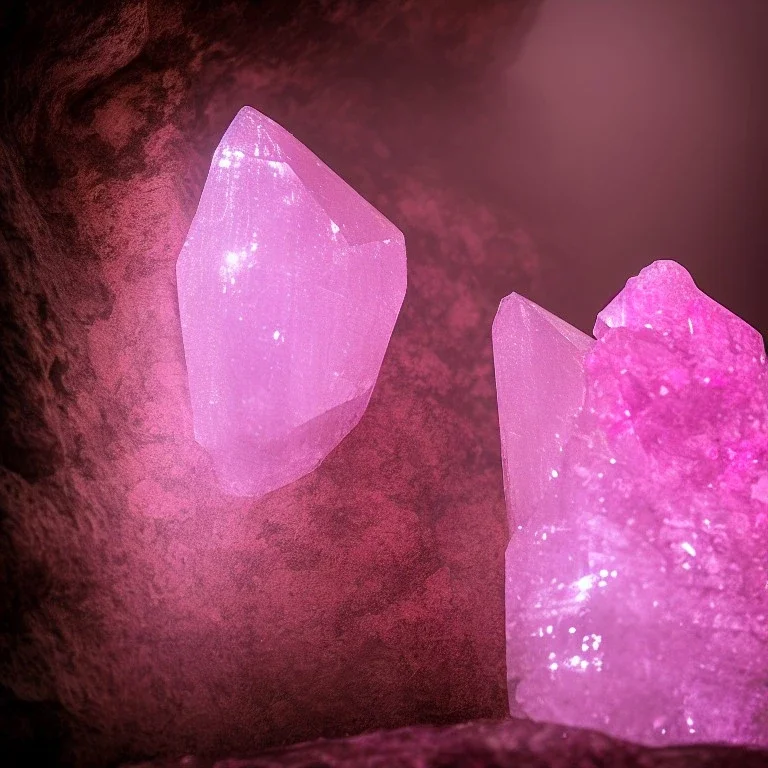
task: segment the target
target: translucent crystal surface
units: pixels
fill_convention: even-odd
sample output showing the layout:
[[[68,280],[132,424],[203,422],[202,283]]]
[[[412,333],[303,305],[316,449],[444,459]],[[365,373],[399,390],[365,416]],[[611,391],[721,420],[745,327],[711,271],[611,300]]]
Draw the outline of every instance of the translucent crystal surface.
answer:
[[[202,196],[177,265],[178,296],[196,440],[209,451],[225,492],[256,497],[288,483],[313,470],[359,421],[369,401],[406,290],[406,260],[403,234],[286,130],[252,108],[244,107],[232,122],[215,151]]]
[[[498,311],[493,333],[506,493],[512,534],[506,562],[507,660],[511,711],[540,719],[597,729],[624,738],[650,744],[716,742],[768,745],[768,381],[763,340],[755,330],[697,289],[689,274],[675,262],[661,260],[645,268],[598,316],[593,340],[515,294],[504,299]]]

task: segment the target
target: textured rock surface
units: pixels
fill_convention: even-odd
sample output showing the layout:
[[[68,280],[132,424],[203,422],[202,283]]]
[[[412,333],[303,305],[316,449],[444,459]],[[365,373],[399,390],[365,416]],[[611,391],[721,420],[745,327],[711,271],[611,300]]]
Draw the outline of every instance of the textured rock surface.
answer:
[[[504,299],[494,327],[506,483],[517,523],[507,554],[508,670],[511,704],[535,718],[600,729],[623,738],[651,744],[707,742],[766,745],[768,740],[768,381],[763,341],[759,333],[697,289],[686,269],[668,260],[647,266],[598,316],[594,341],[517,296]]]
[[[187,755],[179,759],[136,764],[130,768],[338,768],[494,768],[662,768],[762,768],[768,760],[768,751],[749,751],[724,747],[651,749],[614,740],[597,733],[517,720],[474,722],[446,728],[417,727],[369,734],[353,738],[304,744],[285,750],[277,750],[250,758],[205,759]]]
[[[166,754],[255,752],[271,745],[411,724],[505,716],[503,551],[507,542],[489,328],[500,299],[514,290],[561,309],[546,275],[566,275],[562,285],[586,304],[606,293],[578,277],[598,254],[626,273],[616,241],[584,240],[584,231],[610,235],[644,254],[679,251],[680,241],[650,240],[662,206],[667,225],[688,210],[698,239],[688,255],[716,286],[726,270],[754,289],[760,285],[739,247],[719,247],[741,231],[741,220],[716,219],[717,240],[679,187],[638,218],[633,180],[620,179],[633,198],[622,209],[638,228],[627,238],[599,204],[562,194],[551,145],[571,146],[571,121],[553,121],[548,105],[504,68],[515,60],[527,22],[521,3],[504,0],[384,0],[374,3],[274,0],[212,4],[185,2],[7,2],[0,3],[0,220],[0,451],[0,682],[0,738],[28,751],[22,765],[52,765],[63,752],[97,764]],[[409,246],[409,291],[369,407],[360,424],[316,472],[256,503],[229,500],[219,493],[208,457],[193,441],[173,268],[197,205],[216,144],[242,104],[251,104],[290,129],[403,231]],[[690,179],[673,160],[707,122],[683,121],[664,161],[646,166]],[[533,239],[514,214],[535,186],[549,211]],[[604,163],[618,175],[640,137]],[[745,183],[757,222],[764,221],[762,199]],[[643,109],[643,132],[652,116],[635,88],[627,96]],[[714,0],[725,19],[737,18],[736,7]],[[715,191],[719,211],[728,186],[699,185]],[[705,0],[695,0],[695,26],[699,30]],[[723,169],[722,141],[710,161]],[[742,132],[761,124],[734,118]],[[566,91],[582,111],[582,93]],[[715,82],[729,83],[719,66]]]
[[[210,453],[223,490],[234,495],[259,497],[311,472],[359,421],[368,404],[406,289],[406,263],[403,236],[396,228],[285,129],[250,107],[243,107],[227,129],[214,154],[201,199],[176,266],[180,316],[196,440]]]
[[[505,2],[457,3],[374,3],[368,9],[313,2],[290,10],[281,2],[231,4],[203,13],[191,4],[133,2],[40,8],[0,46],[7,96],[3,101],[0,267],[4,284],[0,370],[3,382],[0,568],[4,579],[0,644],[0,732],[37,749],[66,750],[102,765],[111,760],[190,752],[253,751],[267,746],[417,723],[443,723],[504,715],[503,560],[506,531],[488,328],[502,294],[531,287],[539,258],[503,196],[491,197],[455,184],[455,134],[444,133],[444,120],[462,121],[490,64],[489,33],[501,30],[506,51],[519,33],[521,4]],[[409,244],[409,292],[369,407],[359,425],[314,473],[256,503],[221,494],[208,455],[193,441],[174,268],[196,208],[216,144],[243,103],[275,117],[401,229]]]

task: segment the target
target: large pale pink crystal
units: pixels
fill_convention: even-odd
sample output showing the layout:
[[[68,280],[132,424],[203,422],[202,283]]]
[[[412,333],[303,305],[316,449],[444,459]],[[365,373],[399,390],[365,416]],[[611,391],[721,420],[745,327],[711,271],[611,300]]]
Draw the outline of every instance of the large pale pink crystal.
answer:
[[[216,148],[202,196],[177,265],[179,304],[196,440],[209,451],[224,490],[234,495],[259,496],[311,472],[359,421],[369,401],[406,289],[406,261],[403,234],[286,130],[252,108],[241,109]]]
[[[647,744],[711,741],[768,746],[768,375],[763,341],[756,331],[697,289],[689,274],[675,262],[661,261],[648,266],[599,314],[592,339],[514,293],[503,300],[494,323],[493,336],[505,484],[512,536],[507,552],[506,578],[508,679],[511,711],[538,719],[588,727]]]

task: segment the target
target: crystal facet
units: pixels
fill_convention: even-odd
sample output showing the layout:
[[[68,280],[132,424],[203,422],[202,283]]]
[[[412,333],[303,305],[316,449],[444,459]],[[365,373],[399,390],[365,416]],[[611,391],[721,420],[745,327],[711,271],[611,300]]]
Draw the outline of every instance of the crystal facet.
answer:
[[[507,660],[511,712],[597,730],[650,745],[706,741],[768,746],[768,374],[763,341],[757,331],[698,290],[687,271],[673,261],[659,261],[644,269],[597,317],[595,341],[516,294],[503,299],[494,323],[493,338],[506,494],[512,534],[506,562]]]
[[[224,491],[235,495],[258,496],[289,483],[313,470],[359,421],[369,401],[406,290],[405,242],[401,232],[281,126],[253,109],[245,106],[231,123],[215,152],[202,196],[177,265],[179,305],[196,440],[209,451]]]

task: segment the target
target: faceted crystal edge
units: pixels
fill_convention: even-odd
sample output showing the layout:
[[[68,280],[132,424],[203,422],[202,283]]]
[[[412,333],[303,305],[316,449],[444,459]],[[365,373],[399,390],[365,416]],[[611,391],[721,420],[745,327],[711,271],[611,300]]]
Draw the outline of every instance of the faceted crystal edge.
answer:
[[[542,473],[555,470],[561,448],[568,436],[574,419],[584,400],[583,361],[587,353],[595,343],[593,339],[519,294],[513,292],[502,300],[492,325],[492,340],[502,452],[502,466],[511,526],[525,520],[528,512],[544,492],[545,487],[541,480]],[[548,338],[552,350],[545,356],[534,354],[540,343],[535,337],[543,335]],[[526,433],[536,450],[521,450],[518,440],[511,439],[510,434],[519,437]],[[537,384],[543,377],[551,380],[549,387],[542,387]],[[532,420],[531,413],[535,411],[543,416]]]
[[[312,193],[321,208],[340,227],[339,234],[349,246],[358,246],[381,241],[394,240],[405,246],[404,234],[372,204],[281,124],[250,106],[242,106],[218,146],[210,168],[215,168],[218,152],[229,142],[240,142],[239,134],[245,121],[252,127],[261,128],[278,153],[279,162],[285,162],[308,191],[317,185],[310,182],[310,172],[319,174],[324,177],[324,183],[318,188],[324,194]],[[377,234],[365,236],[355,235],[355,223],[359,216],[352,220],[347,220],[351,206],[336,207],[333,203],[333,197],[338,195],[353,197],[358,205],[362,204],[368,216],[367,227],[373,227]],[[294,146],[296,155],[292,156],[280,147],[287,141]]]

